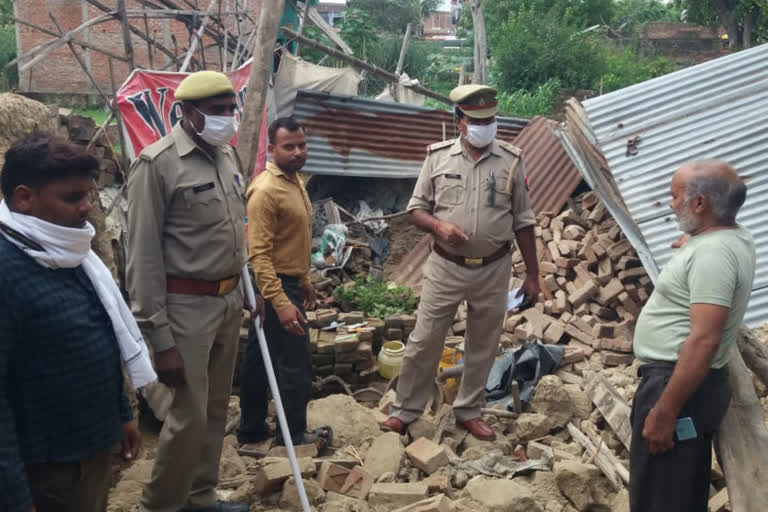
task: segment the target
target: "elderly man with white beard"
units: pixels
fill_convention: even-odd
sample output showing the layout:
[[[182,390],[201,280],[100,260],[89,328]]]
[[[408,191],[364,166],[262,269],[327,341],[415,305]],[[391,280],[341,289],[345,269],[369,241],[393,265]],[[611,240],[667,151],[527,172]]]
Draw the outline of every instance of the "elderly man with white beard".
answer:
[[[634,339],[634,352],[641,364],[638,371],[642,379],[634,397],[631,420],[633,432],[630,454],[630,499],[632,512],[707,512],[713,436],[731,401],[726,364],[743,320],[754,279],[756,254],[752,236],[735,219],[746,198],[746,186],[731,166],[720,161],[695,161],[684,165],[672,176],[670,205],[684,234],[683,243],[675,243],[676,253],[664,267],[653,293],[638,319]]]

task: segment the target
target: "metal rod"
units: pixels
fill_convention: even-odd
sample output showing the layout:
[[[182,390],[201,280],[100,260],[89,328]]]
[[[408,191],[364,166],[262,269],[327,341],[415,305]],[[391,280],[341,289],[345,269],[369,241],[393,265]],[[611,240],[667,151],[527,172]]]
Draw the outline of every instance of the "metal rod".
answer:
[[[212,10],[217,0],[211,0],[211,1],[205,15],[202,20],[199,30],[197,31],[188,51],[185,59],[179,71],[181,72],[185,72],[201,40],[202,34],[205,29],[205,26]]]
[[[296,455],[286,418],[281,397],[264,332],[257,317],[253,322],[257,336],[270,388],[275,405],[279,424],[285,444],[303,511],[310,512],[310,507]],[[241,275],[248,302],[253,310],[256,303],[254,289],[246,266],[244,266]]]

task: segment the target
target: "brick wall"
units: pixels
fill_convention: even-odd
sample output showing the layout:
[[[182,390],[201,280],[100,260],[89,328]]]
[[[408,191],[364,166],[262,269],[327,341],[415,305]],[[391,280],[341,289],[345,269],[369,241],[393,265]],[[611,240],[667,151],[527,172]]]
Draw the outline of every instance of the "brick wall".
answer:
[[[19,89],[25,93],[95,96],[96,90],[72,54],[68,46],[64,45],[50,53],[45,59],[20,76]],[[17,17],[56,31],[56,27],[49,16],[49,12],[54,15],[64,31],[72,30],[86,21],[105,14],[84,0],[26,0],[15,3]],[[185,24],[174,19],[149,19],[148,24],[151,37],[183,58],[190,42],[189,33]],[[111,20],[92,27],[75,37],[118,55],[124,55],[124,46],[120,22]],[[77,50],[86,62],[99,87],[108,95],[113,93],[107,56],[93,50],[83,49],[76,45]],[[19,54],[53,38],[32,28],[16,24]],[[140,67],[151,68],[147,43],[132,33],[135,63]],[[117,88],[126,79],[130,72],[128,64],[113,60],[114,71]],[[206,61],[208,69],[220,70],[219,49],[212,49],[206,52]],[[161,69],[171,62],[166,55],[155,49],[153,53],[154,69]],[[257,21],[261,0],[248,0],[248,7],[252,18]],[[126,0],[126,9],[139,11],[142,7],[138,0]],[[144,31],[144,19],[132,17],[131,24]],[[117,0],[99,0],[107,6],[116,10]],[[245,20],[241,25],[241,31],[251,31],[252,24]],[[223,11],[229,4],[233,10],[234,0],[221,0]],[[229,16],[230,30],[236,33],[234,16]],[[204,35],[203,42],[206,47],[214,42]],[[205,0],[198,0],[204,10],[209,2]],[[168,71],[176,70],[176,66],[169,66]],[[172,35],[177,40],[174,46]]]

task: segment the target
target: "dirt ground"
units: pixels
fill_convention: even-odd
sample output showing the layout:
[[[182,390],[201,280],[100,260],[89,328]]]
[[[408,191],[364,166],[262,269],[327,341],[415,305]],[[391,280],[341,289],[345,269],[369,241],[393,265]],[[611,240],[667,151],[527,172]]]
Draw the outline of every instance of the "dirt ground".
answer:
[[[402,260],[416,245],[425,235],[425,233],[412,224],[409,216],[403,216],[395,218],[391,221],[389,229],[390,251],[390,255],[385,261],[383,267],[385,276],[390,277],[393,271]]]

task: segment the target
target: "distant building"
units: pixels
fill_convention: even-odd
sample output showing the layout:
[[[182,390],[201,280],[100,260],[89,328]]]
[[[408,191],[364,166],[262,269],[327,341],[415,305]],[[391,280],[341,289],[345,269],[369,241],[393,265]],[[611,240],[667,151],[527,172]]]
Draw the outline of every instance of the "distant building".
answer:
[[[347,0],[320,0],[317,7],[317,10],[329,25],[337,29],[338,31],[338,24],[343,20],[346,9]]]
[[[422,22],[422,32],[425,39],[430,40],[442,40],[455,38],[456,31],[463,4],[462,0],[442,0],[441,4]]]

